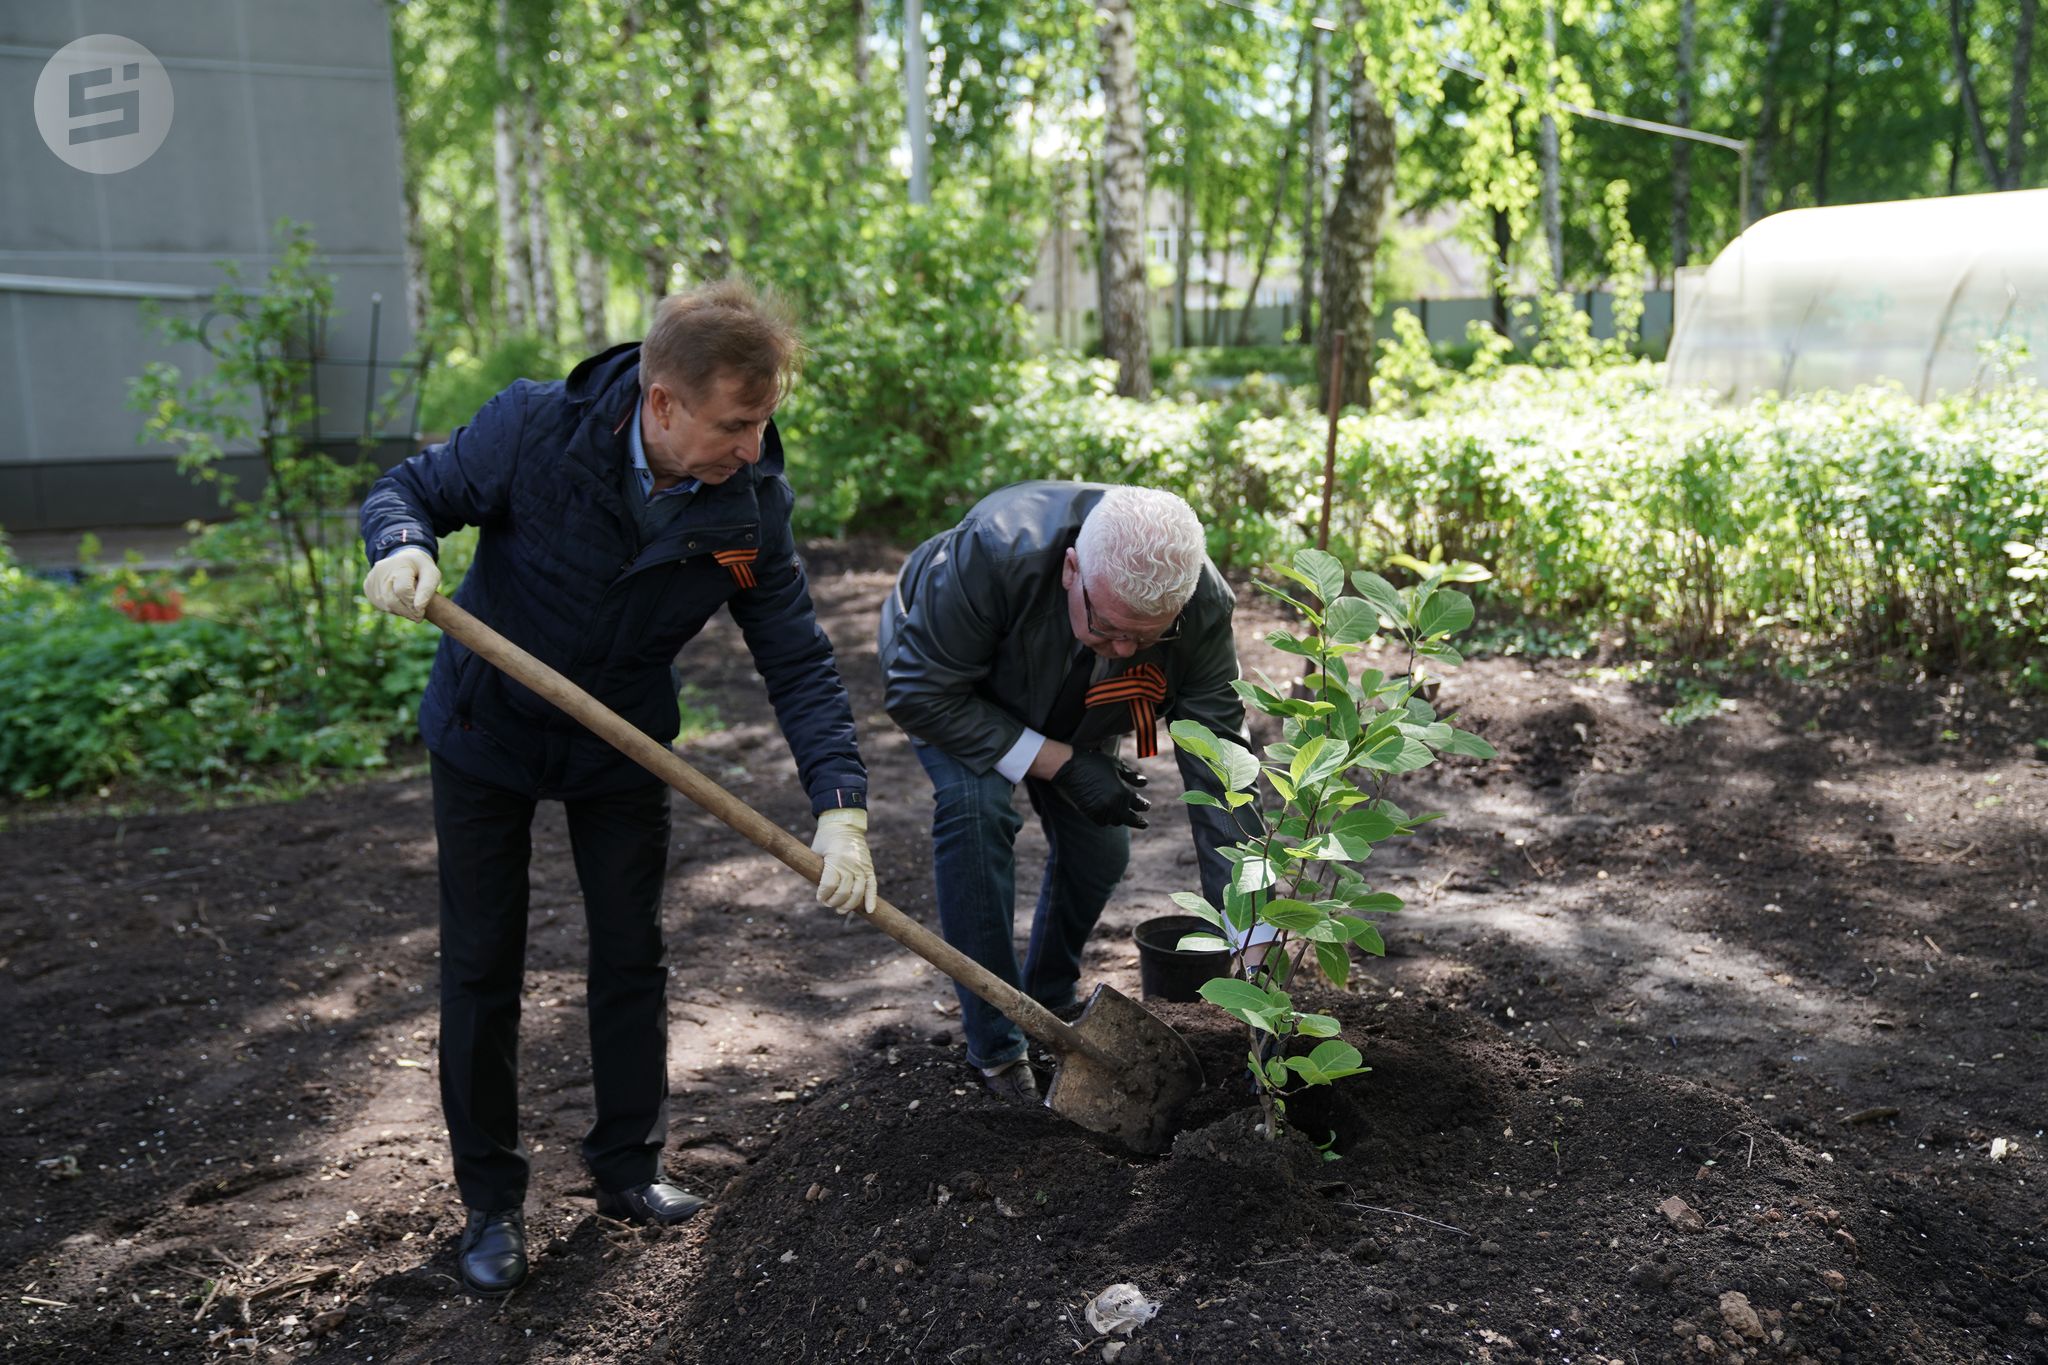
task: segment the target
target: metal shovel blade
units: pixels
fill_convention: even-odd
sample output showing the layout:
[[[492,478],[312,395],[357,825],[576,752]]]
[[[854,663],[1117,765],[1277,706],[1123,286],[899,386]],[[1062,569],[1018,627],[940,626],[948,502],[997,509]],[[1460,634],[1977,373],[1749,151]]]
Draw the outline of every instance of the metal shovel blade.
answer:
[[[1187,1042],[1163,1021],[1114,988],[1102,984],[1072,1027],[1089,1046],[1085,1049],[1058,1049],[1058,1064],[1044,1103],[1054,1112],[1090,1130],[1112,1136],[1136,1152],[1162,1152],[1176,1133],[1179,1111],[1205,1084],[1200,1064]]]

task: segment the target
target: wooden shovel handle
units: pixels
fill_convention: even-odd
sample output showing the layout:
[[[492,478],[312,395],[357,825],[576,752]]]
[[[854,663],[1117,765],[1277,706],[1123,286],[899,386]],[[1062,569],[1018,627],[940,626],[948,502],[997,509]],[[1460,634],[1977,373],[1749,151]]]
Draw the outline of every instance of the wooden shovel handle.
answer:
[[[425,610],[426,619],[577,721],[813,884],[819,881],[824,861],[814,851],[628,722],[557,671],[514,644],[443,594],[434,596]],[[879,896],[874,910],[864,915],[871,923],[982,998],[1040,1042],[1058,1052],[1080,1052],[1109,1065],[1116,1064],[1038,1002],[996,976]]]

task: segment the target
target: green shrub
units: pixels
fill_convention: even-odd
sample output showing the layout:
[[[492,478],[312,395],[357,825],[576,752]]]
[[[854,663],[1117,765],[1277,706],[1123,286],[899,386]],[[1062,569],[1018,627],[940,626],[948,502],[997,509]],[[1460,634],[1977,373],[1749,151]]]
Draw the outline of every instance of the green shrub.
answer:
[[[943,193],[932,205],[878,204],[835,241],[804,254],[805,239],[785,244],[784,253],[814,256],[802,265],[781,258],[749,263],[766,278],[797,281],[809,296],[800,299],[810,357],[777,422],[788,437],[790,478],[800,494],[796,514],[799,534],[843,534],[858,517],[862,528],[913,536],[950,520],[986,490],[973,482],[981,415],[994,404],[1014,402],[1014,361],[1024,353],[1028,322],[1017,301],[1028,278],[1029,241],[1015,220],[946,201]]]
[[[374,768],[385,763],[389,744],[412,734],[415,706],[432,658],[433,640],[381,617],[353,635],[361,650],[329,673],[319,696],[309,696],[286,646],[297,633],[281,607],[234,625],[196,614],[174,622],[137,623],[112,607],[110,583],[62,586],[39,581],[14,565],[0,545],[0,693],[10,699],[0,718],[0,791],[26,799],[95,791],[135,777],[181,789],[246,790],[282,769],[301,776],[322,770]]]
[[[563,377],[578,357],[564,357],[537,334],[515,335],[476,355],[460,348],[452,349],[428,370],[421,392],[419,427],[423,432],[445,435],[468,423],[491,398],[520,378],[547,381]]]
[[[1733,409],[1663,387],[1660,367],[1642,361],[1596,369],[1497,368],[1481,380],[1409,382],[1402,409],[1341,417],[1333,535],[1353,559],[1378,565],[1401,553],[1486,562],[1498,575],[1487,591],[1497,607],[1546,620],[1620,626],[1673,648],[1710,650],[1748,633],[1936,665],[2026,666],[2048,636],[2048,597],[2035,548],[2048,542],[2048,401],[2025,386],[1922,406],[1889,387],[1766,400]],[[1152,484],[1184,494],[1209,528],[1211,553],[1226,564],[1251,565],[1313,535],[1321,497],[1324,421],[1301,405],[1255,409],[1238,400],[1137,403],[1112,397],[1101,365],[1057,359],[1021,366],[1015,399],[989,411],[973,490],[1027,477],[1069,477]]]

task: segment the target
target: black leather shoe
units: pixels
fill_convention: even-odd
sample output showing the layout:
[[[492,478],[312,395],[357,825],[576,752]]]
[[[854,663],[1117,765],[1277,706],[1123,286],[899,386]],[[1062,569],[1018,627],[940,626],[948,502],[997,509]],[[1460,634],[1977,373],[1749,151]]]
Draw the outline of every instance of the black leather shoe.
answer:
[[[463,1281],[474,1291],[485,1294],[505,1294],[519,1287],[529,1275],[522,1208],[513,1208],[492,1212],[471,1210],[458,1248],[458,1266]]]
[[[599,1190],[596,1201],[597,1211],[604,1216],[636,1224],[652,1223],[661,1226],[672,1226],[686,1221],[706,1205],[705,1199],[666,1182],[653,1182],[618,1191]]]
[[[1007,1103],[1026,1105],[1040,1103],[1040,1096],[1035,1075],[1027,1061],[1021,1058],[995,1067],[979,1068],[983,1085],[999,1099]]]

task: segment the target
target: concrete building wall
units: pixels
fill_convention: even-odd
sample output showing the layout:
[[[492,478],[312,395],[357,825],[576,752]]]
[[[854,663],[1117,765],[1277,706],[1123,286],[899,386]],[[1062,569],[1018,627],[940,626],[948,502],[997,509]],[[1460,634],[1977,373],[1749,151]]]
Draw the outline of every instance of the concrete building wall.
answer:
[[[408,350],[398,127],[386,7],[377,0],[35,0],[0,5],[0,325],[0,526],[12,529],[176,520],[217,511],[217,499],[177,474],[169,447],[138,443],[143,419],[125,406],[128,380],[159,359],[196,373],[209,362],[201,348],[169,346],[140,314],[142,297],[196,318],[223,277],[220,260],[238,261],[246,283],[259,283],[273,264],[273,226],[282,217],[307,224],[335,281],[335,311],[326,322],[317,381],[325,408],[319,435],[351,447],[361,430],[366,381],[387,388],[393,363]],[[54,53],[96,33],[118,35],[147,47],[168,76],[173,112],[160,148],[133,169],[99,175],[67,164],[47,144],[35,113],[37,85]],[[370,356],[372,297],[380,295],[375,373],[356,363]],[[128,86],[117,66],[102,91]],[[242,451],[230,471],[247,472],[254,460]],[[143,105],[144,122],[162,112]]]

